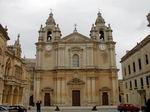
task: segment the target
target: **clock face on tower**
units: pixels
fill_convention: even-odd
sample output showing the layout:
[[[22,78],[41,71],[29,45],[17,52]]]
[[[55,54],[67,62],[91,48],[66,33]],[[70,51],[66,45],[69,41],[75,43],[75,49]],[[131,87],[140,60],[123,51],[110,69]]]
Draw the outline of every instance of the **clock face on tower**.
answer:
[[[45,48],[47,51],[50,51],[52,47],[51,45],[46,45]]]
[[[105,44],[100,44],[99,46],[101,50],[105,50],[106,47]]]

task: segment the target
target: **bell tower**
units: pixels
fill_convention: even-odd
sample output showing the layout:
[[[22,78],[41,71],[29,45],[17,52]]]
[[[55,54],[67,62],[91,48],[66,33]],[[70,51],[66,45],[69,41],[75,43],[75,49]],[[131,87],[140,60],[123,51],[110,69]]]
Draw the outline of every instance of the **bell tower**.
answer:
[[[53,46],[53,44],[59,42],[59,41],[61,37],[61,32],[59,28],[59,26],[60,25],[56,24],[54,17],[53,19],[53,14],[54,13],[50,12],[48,19],[47,19],[45,24],[47,25],[43,26],[42,24],[39,30],[39,34],[38,41],[36,44],[36,59],[37,57],[36,67],[39,68],[37,69],[42,68],[43,64],[44,63],[42,59],[44,59],[43,55],[46,51],[46,53],[50,53],[51,50]]]
[[[54,19],[53,16],[52,11],[49,15],[48,20],[47,18],[46,24],[45,31],[46,29],[45,34],[46,32],[45,41],[50,42],[51,42],[55,39],[53,38],[54,36],[55,26],[56,24]]]
[[[105,21],[104,18],[103,18],[101,13],[99,12],[98,12],[96,21],[95,22],[95,26],[93,23],[90,33],[90,37],[94,40],[98,42],[107,42],[112,39],[112,31],[109,24],[108,26],[105,25]]]
[[[59,28],[59,27],[58,23],[56,26],[56,23],[53,17],[53,13],[51,12],[49,15],[48,20],[47,18],[45,25],[46,23],[46,25],[44,28],[42,24],[39,31],[39,36],[38,41],[41,42],[41,41],[47,43],[55,42],[59,40],[61,36],[61,32]]]
[[[94,25],[93,23],[90,33],[90,36],[93,41],[97,43],[96,44],[100,47],[98,48],[102,51],[109,51],[108,54],[109,52],[110,67],[112,68],[116,68],[115,50],[115,42],[113,41],[112,30],[110,24],[107,25],[109,26],[105,25],[105,21],[100,12],[98,12],[96,20]]]

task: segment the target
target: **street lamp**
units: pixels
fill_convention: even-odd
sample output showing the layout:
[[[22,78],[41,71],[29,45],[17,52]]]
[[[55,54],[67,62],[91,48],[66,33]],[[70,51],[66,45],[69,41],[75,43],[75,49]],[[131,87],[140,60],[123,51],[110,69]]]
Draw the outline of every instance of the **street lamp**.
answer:
[[[150,27],[150,12],[147,16],[147,17],[148,23],[149,21],[148,27]]]

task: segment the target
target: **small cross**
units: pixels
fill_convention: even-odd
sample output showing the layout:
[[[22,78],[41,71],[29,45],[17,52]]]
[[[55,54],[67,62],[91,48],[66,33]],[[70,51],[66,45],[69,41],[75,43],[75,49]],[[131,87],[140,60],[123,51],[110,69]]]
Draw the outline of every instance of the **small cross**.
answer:
[[[74,24],[74,32],[77,32],[77,24]]]
[[[52,13],[52,8],[50,8],[50,13]]]
[[[100,9],[98,9],[98,16],[101,16]]]
[[[100,13],[100,9],[98,9],[98,13]]]

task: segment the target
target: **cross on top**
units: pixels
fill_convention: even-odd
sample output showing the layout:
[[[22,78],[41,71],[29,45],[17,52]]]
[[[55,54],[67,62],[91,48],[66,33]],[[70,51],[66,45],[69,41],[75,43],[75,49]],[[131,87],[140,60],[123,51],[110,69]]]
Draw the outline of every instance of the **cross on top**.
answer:
[[[98,9],[98,13],[100,13],[100,9]]]
[[[52,13],[52,8],[50,8],[50,12]]]
[[[77,24],[74,24],[74,32],[77,32]]]

